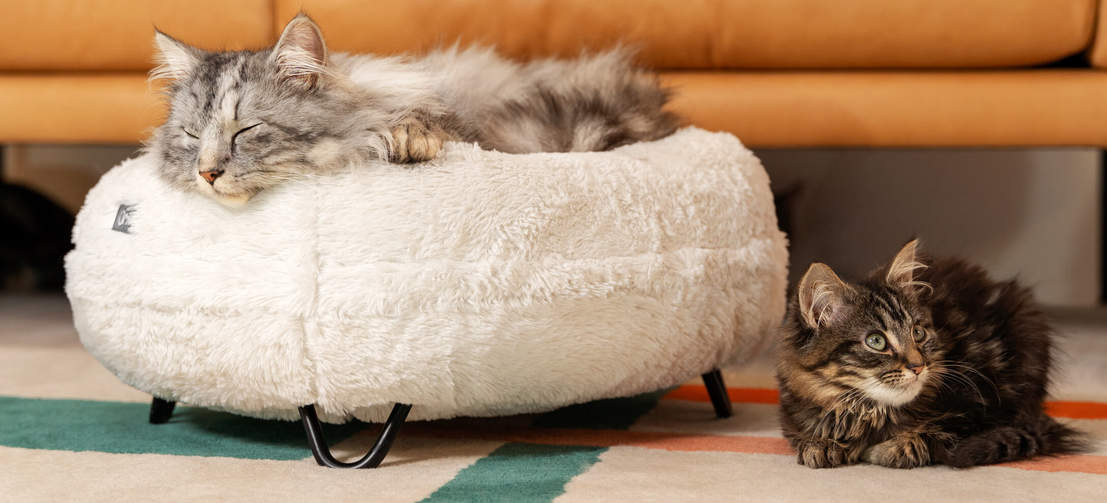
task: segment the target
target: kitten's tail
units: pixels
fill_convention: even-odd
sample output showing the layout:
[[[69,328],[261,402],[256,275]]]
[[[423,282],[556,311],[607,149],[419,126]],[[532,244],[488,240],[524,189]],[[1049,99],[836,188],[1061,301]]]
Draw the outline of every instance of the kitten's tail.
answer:
[[[945,453],[946,459],[940,460],[945,464],[959,468],[1027,459],[1036,456],[1051,456],[1081,452],[1087,449],[1086,439],[1082,433],[1058,422],[1043,413],[1037,417],[1017,426],[1003,426],[968,437],[960,441]]]

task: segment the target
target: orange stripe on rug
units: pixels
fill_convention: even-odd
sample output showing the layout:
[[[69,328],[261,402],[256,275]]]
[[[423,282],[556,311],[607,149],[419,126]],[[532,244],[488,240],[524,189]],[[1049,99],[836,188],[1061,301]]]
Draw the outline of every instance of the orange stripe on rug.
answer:
[[[777,389],[753,388],[727,388],[728,394],[732,402],[745,403],[775,404],[779,403],[779,394]],[[710,398],[705,387],[697,385],[685,385],[677,388],[662,397],[663,400],[668,399],[703,402],[709,402]]]
[[[794,453],[784,438],[776,437],[707,435],[645,431],[563,428],[518,428],[490,429],[459,427],[447,424],[416,424],[405,426],[405,435],[456,438],[462,438],[549,445],[567,445],[605,447],[637,447],[673,451],[696,452],[731,452],[790,455]]]
[[[557,428],[508,428],[499,430],[463,427],[444,424],[416,424],[409,425],[406,435],[437,437],[475,439],[547,445],[567,445],[605,447],[634,447],[683,452],[727,452],[752,454],[795,455],[785,438],[775,437],[680,434],[676,433],[641,431]],[[1081,455],[1072,455],[1054,458],[1040,458],[1033,460],[1000,464],[996,466],[1035,471],[1088,473],[1101,475],[1107,474],[1107,456]]]
[[[1050,416],[1076,419],[1107,419],[1107,403],[1067,401],[1047,401],[1046,410]],[[779,403],[779,394],[777,390],[764,388],[728,388],[728,394],[732,402],[740,403],[773,404]],[[709,402],[710,398],[705,387],[698,385],[685,385],[677,388],[662,397],[663,400],[677,400],[701,402]]]
[[[789,455],[794,453],[785,439],[773,437],[679,434],[660,432],[560,429],[541,429],[524,432],[514,432],[508,435],[508,441],[562,445],[582,445],[612,447],[638,447],[671,451],[694,452],[728,452]]]
[[[1107,475],[1107,456],[1083,455],[1070,455],[1054,458],[1040,458],[1024,461],[1005,463],[997,466],[1001,466],[1027,470],[1053,472],[1074,472]]]
[[[1055,417],[1062,417],[1076,419],[1107,419],[1107,403],[1064,401],[1046,401],[1046,413]]]

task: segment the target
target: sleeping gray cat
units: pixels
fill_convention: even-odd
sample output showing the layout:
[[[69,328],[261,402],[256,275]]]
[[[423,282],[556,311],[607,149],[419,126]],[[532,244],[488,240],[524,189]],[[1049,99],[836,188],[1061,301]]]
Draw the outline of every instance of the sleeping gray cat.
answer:
[[[669,97],[653,73],[633,66],[626,51],[615,50],[573,60],[542,60],[524,64],[509,62],[488,49],[442,49],[420,57],[378,57],[327,52],[321,30],[303,13],[289,22],[275,47],[257,51],[208,52],[186,45],[158,31],[155,37],[161,65],[152,72],[151,79],[169,78],[170,116],[148,142],[147,149],[162,159],[165,178],[179,188],[199,191],[229,205],[243,204],[262,190],[305,173],[321,173],[379,158],[399,162],[419,162],[435,158],[444,140],[458,140],[509,153],[607,150],[631,142],[659,139],[675,131],[677,118],[662,108]]]

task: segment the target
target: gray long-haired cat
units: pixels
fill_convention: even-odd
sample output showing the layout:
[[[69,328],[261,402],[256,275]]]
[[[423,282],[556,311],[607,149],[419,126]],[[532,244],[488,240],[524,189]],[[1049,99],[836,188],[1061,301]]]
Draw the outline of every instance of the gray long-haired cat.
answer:
[[[304,173],[320,173],[372,159],[386,159],[397,162],[419,162],[434,158],[445,140],[476,142],[482,147],[511,153],[606,150],[627,143],[661,138],[676,130],[677,117],[661,109],[669,97],[653,73],[634,67],[625,51],[615,50],[575,60],[544,60],[521,64],[506,61],[487,49],[444,49],[419,57],[389,57],[328,53],[320,28],[303,13],[288,23],[275,47],[257,51],[209,52],[193,48],[158,31],[155,37],[161,65],[150,74],[153,79],[169,78],[170,114],[148,142],[147,149],[162,159],[166,179],[180,188],[200,191],[228,205],[242,204],[264,189]]]

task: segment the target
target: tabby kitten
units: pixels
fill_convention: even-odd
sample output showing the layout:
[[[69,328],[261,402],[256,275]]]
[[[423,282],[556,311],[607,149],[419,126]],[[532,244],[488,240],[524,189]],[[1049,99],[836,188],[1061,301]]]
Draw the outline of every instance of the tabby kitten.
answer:
[[[169,78],[170,115],[148,142],[148,150],[162,159],[164,178],[182,189],[197,190],[229,205],[241,204],[264,189],[306,173],[322,173],[376,159],[416,163],[434,158],[445,140],[476,142],[482,147],[511,153],[607,150],[631,142],[658,139],[676,130],[677,117],[661,109],[669,97],[654,74],[633,66],[626,51],[616,50],[574,60],[544,60],[523,64],[511,63],[487,49],[444,49],[419,57],[381,57],[328,53],[320,28],[302,13],[288,23],[275,47],[256,51],[210,52],[191,47],[160,32],[154,37],[161,65],[152,72],[152,79]]]
[[[905,245],[892,262],[859,283],[844,283],[826,264],[814,263],[801,279],[789,309],[789,330],[778,367],[782,431],[798,454],[798,462],[816,469],[864,461],[894,468],[909,468],[936,463],[962,467],[1074,452],[1082,448],[1078,433],[1047,416],[1043,409],[1051,363],[1051,331],[1028,291],[1012,281],[992,282],[981,268],[958,260],[917,257],[918,240]]]

